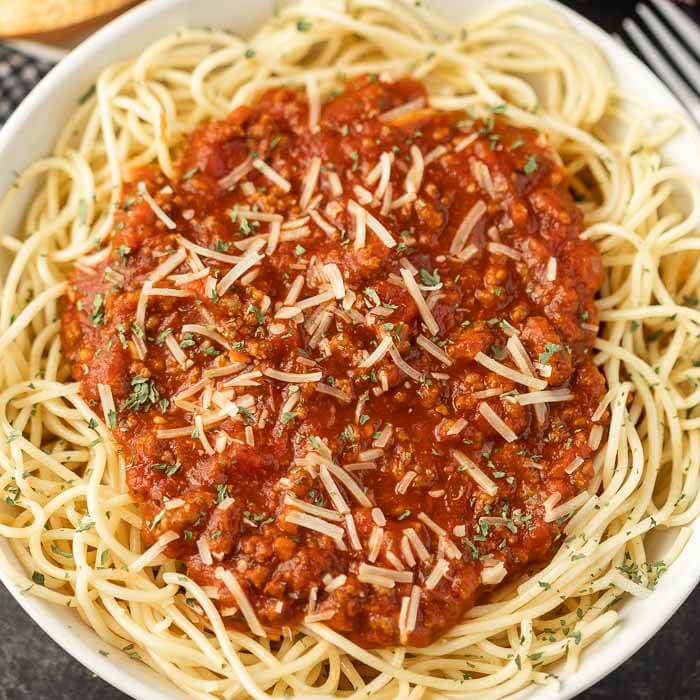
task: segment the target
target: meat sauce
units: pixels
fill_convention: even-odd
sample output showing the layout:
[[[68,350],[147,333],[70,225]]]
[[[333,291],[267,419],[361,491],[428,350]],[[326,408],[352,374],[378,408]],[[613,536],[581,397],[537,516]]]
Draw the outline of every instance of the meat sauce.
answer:
[[[135,173],[115,218],[109,257],[90,270],[74,269],[62,317],[62,342],[84,396],[100,414],[99,384],[110,385],[116,407],[109,424],[126,461],[128,487],[142,510],[146,546],[170,531],[180,536],[166,548],[198,583],[217,588],[217,604],[234,627],[244,625],[234,596],[217,574],[219,567],[232,572],[270,637],[311,615],[365,647],[430,644],[496,587],[486,570],[504,567],[508,583],[547,561],[561,542],[566,516],[547,522],[545,501],[564,503],[584,490],[592,477],[591,417],[605,392],[605,381],[590,359],[597,319],[594,298],[602,279],[601,259],[592,244],[581,239],[582,218],[568,191],[565,173],[541,134],[509,125],[499,106],[479,117],[420,108],[387,119],[382,114],[426,95],[423,85],[407,78],[391,83],[366,75],[323,104],[317,128],[310,128],[309,106],[302,91],[275,89],[220,121],[201,126],[185,143],[172,180],[154,168]],[[545,404],[543,420],[516,398],[530,390],[475,361],[479,352],[517,370],[505,346],[516,333],[548,389],[569,390],[569,400]],[[144,329],[135,324],[136,309],[147,276],[182,245],[182,238],[212,252],[194,252],[154,287],[189,291],[190,297],[149,296]],[[257,220],[259,212],[282,215],[280,244],[220,295],[219,282],[258,235],[267,243],[275,222]],[[320,269],[330,263],[341,271],[345,297],[302,309],[294,318],[275,317],[295,283],[300,301],[323,293],[330,284]],[[331,479],[351,513],[359,543],[320,475],[325,449],[366,496],[360,499],[339,477]],[[339,539],[287,520],[300,510],[289,498],[332,511],[328,521],[343,532]],[[361,247],[351,199],[383,225],[397,243],[389,248],[369,225]],[[439,328],[433,336],[400,273],[411,270]],[[372,366],[360,366],[386,336],[418,377],[405,375],[389,352]],[[372,202],[381,154],[389,154],[391,200]],[[449,251],[459,228],[478,202],[486,205],[460,251]],[[488,494],[455,457],[454,449],[468,456],[495,486]],[[311,218],[299,205],[315,156],[322,166],[310,198]],[[485,403],[518,437],[509,443],[482,413]],[[263,372],[270,369],[305,375],[320,372],[320,381],[282,381]],[[211,372],[232,365],[241,373],[261,371],[241,386],[223,387],[237,375]],[[175,227],[170,228],[135,184],[140,180]],[[421,334],[449,356],[448,364],[417,343]],[[411,571],[407,581],[384,580],[382,569]],[[291,186],[248,164],[260,158]],[[379,581],[360,575],[361,564],[379,567]],[[185,427],[183,436],[159,439],[157,431]],[[226,415],[211,397],[242,405]],[[182,366],[169,347],[169,335],[188,359]],[[182,331],[185,324],[198,324],[219,335]],[[233,171],[243,175],[233,184],[219,182]],[[203,416],[204,436],[194,423],[196,414]],[[406,530],[412,529],[420,542],[411,546]],[[141,359],[136,336],[141,337],[147,352]],[[188,283],[177,276],[201,273]]]

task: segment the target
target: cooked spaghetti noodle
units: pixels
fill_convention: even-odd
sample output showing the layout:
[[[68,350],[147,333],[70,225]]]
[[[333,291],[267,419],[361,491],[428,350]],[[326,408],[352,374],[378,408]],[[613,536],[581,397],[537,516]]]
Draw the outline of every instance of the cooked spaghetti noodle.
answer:
[[[700,419],[692,415],[698,400],[698,330],[700,190],[681,170],[665,165],[658,151],[685,124],[682,118],[653,113],[618,91],[600,54],[547,8],[526,4],[482,16],[459,29],[422,9],[387,0],[354,0],[343,3],[312,2],[286,7],[247,43],[225,32],[186,29],[155,43],[135,60],[106,68],[62,133],[51,156],[26,169],[2,202],[1,216],[10,216],[18,188],[37,187],[20,232],[0,239],[13,258],[3,283],[0,316],[0,432],[0,486],[10,507],[0,518],[0,534],[9,541],[20,565],[11,567],[17,587],[57,604],[73,607],[107,644],[137,656],[193,697],[370,695],[384,698],[446,696],[500,698],[532,684],[557,684],[550,672],[563,660],[565,673],[575,671],[581,651],[618,623],[617,603],[624,594],[647,596],[681,550],[700,506],[697,495],[700,466]],[[609,390],[591,421],[609,411],[610,429],[589,431],[595,470],[587,490],[567,503],[547,501],[545,523],[564,518],[565,542],[543,570],[502,587],[429,646],[364,649],[311,615],[277,641],[267,640],[236,579],[217,569],[217,578],[230,589],[253,634],[230,629],[210,593],[162,553],[175,538],[166,532],[149,547],[143,541],[144,516],[127,487],[125,458],[112,439],[114,399],[102,383],[100,408],[83,400],[61,350],[59,311],[71,269],[89,271],[108,257],[115,216],[132,173],[152,164],[167,178],[176,178],[182,140],[204,122],[219,119],[270,89],[288,85],[305,91],[312,125],[324,101],[350,78],[369,74],[387,81],[408,75],[426,84],[430,108],[488,119],[496,104],[506,122],[543,133],[565,167],[585,221],[584,238],[598,245],[605,272],[598,308],[594,361],[604,374]],[[516,403],[568,400],[527,374],[529,357],[517,340],[507,345],[518,371],[484,356],[483,363],[529,385]],[[648,533],[661,528],[680,528],[664,559],[650,562],[645,546]],[[378,237],[390,245],[391,233],[358,205],[355,236]],[[409,269],[400,274],[428,329],[436,323]],[[175,226],[143,182],[136,190],[167,229]],[[462,453],[455,455],[467,473],[488,492],[494,483]],[[509,427],[489,408],[487,388],[480,413],[506,441]],[[417,153],[405,180],[418,190],[427,154]],[[273,381],[315,382],[312,369],[293,374],[265,371]],[[290,184],[262,160],[249,164],[283,190]],[[392,358],[406,375],[412,373],[390,340],[374,351]],[[325,512],[318,507],[295,517],[332,534],[340,531],[318,524]],[[344,281],[330,270],[328,299],[343,297]],[[420,346],[438,361],[450,361],[439,346],[425,336]],[[261,248],[252,244],[236,263],[243,275]],[[493,240],[490,252],[516,258],[518,252]],[[352,467],[365,469],[382,447],[375,447]],[[306,205],[312,197],[318,168],[307,175]],[[289,307],[301,312],[305,301],[290,289]],[[425,585],[436,586],[445,572],[437,565]],[[192,324],[188,330],[218,339],[209,328]],[[387,116],[395,119],[423,106],[416,103]],[[268,241],[284,235],[272,220]],[[408,471],[399,488],[410,489],[414,476]],[[572,475],[582,466],[578,457],[566,467]],[[320,228],[331,225],[318,212],[313,219]],[[392,436],[382,431],[374,441],[383,446]],[[467,260],[466,239],[454,250]],[[326,582],[327,590],[344,584],[341,578]],[[230,281],[223,277],[217,285],[223,295]],[[411,615],[413,592],[401,614]],[[556,258],[546,276],[557,279]],[[378,573],[369,566],[365,577],[375,581]],[[212,559],[205,543],[198,555]],[[373,515],[380,530],[384,515]],[[487,581],[500,582],[498,570]]]

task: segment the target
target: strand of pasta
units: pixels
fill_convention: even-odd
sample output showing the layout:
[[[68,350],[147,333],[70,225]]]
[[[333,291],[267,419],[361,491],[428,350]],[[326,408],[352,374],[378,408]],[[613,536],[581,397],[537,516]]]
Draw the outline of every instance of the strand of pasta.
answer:
[[[0,548],[0,558],[18,587],[53,603],[73,606],[106,643],[135,655],[196,698],[265,697],[289,692],[311,697],[342,693],[358,697],[396,698],[458,693],[460,697],[501,698],[533,683],[557,683],[545,671],[566,658],[565,673],[574,672],[582,650],[618,623],[612,605],[624,594],[641,594],[679,554],[689,532],[683,527],[659,565],[648,562],[644,536],[655,528],[687,525],[699,512],[700,418],[679,415],[696,404],[699,311],[684,302],[700,285],[697,234],[700,223],[700,189],[682,171],[662,164],[657,149],[687,123],[680,117],[657,114],[617,91],[598,51],[574,33],[551,10],[529,3],[501,8],[469,23],[462,34],[425,10],[387,0],[349,1],[347,13],[322,1],[288,7],[248,43],[221,31],[184,30],[154,43],[139,58],[108,68],[63,130],[53,154],[25,171],[0,206],[0,220],[11,220],[27,188],[38,185],[17,241],[6,235],[0,242],[13,256],[0,296],[0,434],[0,484],[13,510],[0,514],[0,536],[8,540],[22,570]],[[596,462],[595,497],[567,524],[567,538],[553,560],[537,575],[499,592],[495,602],[476,607],[442,639],[427,648],[365,651],[317,622],[274,645],[228,629],[206,592],[160,555],[138,572],[125,570],[142,554],[140,515],[126,490],[123,473],[106,425],[78,396],[60,355],[57,303],[68,268],[107,238],[123,179],[130,169],[152,163],[171,175],[176,142],[205,119],[220,117],[270,86],[316,84],[323,95],[342,85],[338,72],[350,77],[366,72],[395,77],[407,72],[427,82],[435,109],[488,111],[506,101],[508,119],[543,132],[562,157],[582,200],[588,232],[604,254],[605,282],[599,305],[604,330],[595,357],[615,395],[609,439]],[[679,210],[672,200],[682,192],[690,197],[689,210]],[[597,126],[604,117],[620,126],[621,136]],[[518,76],[547,78],[537,88]]]

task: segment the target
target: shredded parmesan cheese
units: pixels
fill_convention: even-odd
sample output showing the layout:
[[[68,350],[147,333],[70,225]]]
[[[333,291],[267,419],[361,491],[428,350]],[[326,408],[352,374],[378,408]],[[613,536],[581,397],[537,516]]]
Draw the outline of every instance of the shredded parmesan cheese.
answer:
[[[388,588],[390,589],[395,587],[395,581],[387,577],[375,575],[365,573],[363,574],[358,574],[358,580],[365,583],[384,588]]]
[[[143,199],[149,206],[157,217],[168,229],[173,230],[176,228],[176,224],[162,209],[148,191],[146,184],[142,181],[140,181],[137,186],[137,190]]]
[[[514,442],[518,436],[488,404],[488,403],[483,402],[479,404],[479,412],[484,418],[499,435],[508,442]]]
[[[390,424],[386,424],[381,431],[378,436],[373,442],[373,446],[384,449],[386,448],[393,434],[393,426]]]
[[[482,189],[486,191],[492,199],[494,198],[496,193],[491,173],[487,165],[478,159],[472,158],[470,161],[470,168],[475,179],[478,182]]]
[[[420,383],[423,375],[404,360],[403,359],[399,351],[392,342],[389,348],[389,353],[395,365],[405,374],[415,381]]]
[[[386,122],[390,122],[423,108],[425,105],[425,99],[420,97],[393,108],[379,115],[379,120]]]
[[[335,197],[340,197],[343,193],[343,189],[341,181],[338,175],[335,171],[330,171],[327,176],[332,195]]]
[[[229,348],[229,344],[226,338],[218,332],[200,324],[184,324],[181,329],[182,333],[190,333],[200,335],[208,338],[228,349]]]
[[[404,475],[399,482],[398,481],[395,487],[395,492],[402,495],[406,493],[411,483],[415,478],[418,474],[413,470],[408,470]]]
[[[440,328],[427,304],[411,272],[405,269],[401,269],[401,275],[405,285],[409,293],[414,300],[417,306],[422,319],[431,335],[438,335]]]
[[[301,310],[318,306],[334,299],[335,295],[331,290],[297,301],[295,306]]]
[[[159,281],[168,275],[186,260],[187,256],[187,251],[183,248],[179,248],[177,250],[162,262],[148,275],[147,280],[153,284]]]
[[[566,389],[553,389],[555,390],[535,391],[513,397],[519,405],[531,405],[541,403],[563,402],[572,400],[575,395]]]
[[[572,460],[565,470],[567,474],[572,474],[583,464],[585,460],[578,456]]]
[[[381,200],[385,195],[390,184],[391,171],[393,160],[393,153],[385,152],[381,154],[378,166],[379,168],[379,181],[373,195],[376,199]],[[368,179],[368,184],[371,184],[369,178]]]
[[[386,519],[381,509],[377,507],[372,508],[372,517],[375,524],[383,528],[386,524]]]
[[[585,491],[575,497],[564,503],[553,508],[545,509],[544,522],[553,522],[562,517],[567,516],[579,508],[587,502],[590,497],[590,495]]]
[[[341,300],[345,297],[346,292],[342,274],[336,263],[328,263],[323,266],[323,269],[330,283],[336,299]]]
[[[266,178],[279,187],[283,191],[288,193],[291,189],[291,184],[271,167],[261,159],[258,158],[253,161],[253,167],[260,171]]]
[[[347,533],[349,538],[352,549],[358,551],[362,549],[362,547],[357,531],[354,519],[351,513],[347,513],[345,516],[345,521]]]
[[[220,377],[238,373],[246,366],[246,362],[236,362],[215,368],[206,369],[204,372],[204,377],[209,378]],[[261,376],[259,372],[257,376]]]
[[[436,563],[433,569],[426,580],[425,585],[426,589],[433,590],[438,585],[449,569],[449,563],[444,559],[439,559]]]
[[[252,170],[252,159],[248,156],[242,163],[237,166],[228,174],[218,181],[219,186],[223,189],[228,189],[234,186]]]
[[[493,388],[486,389],[475,392],[472,394],[473,398],[478,399],[485,399],[492,398],[499,395],[503,393],[503,387],[495,387]]]
[[[374,526],[368,542],[369,549],[368,560],[373,563],[375,562],[381,550],[384,534],[384,529],[380,527]]]
[[[303,211],[307,208],[310,202],[316,188],[321,166],[321,160],[318,156],[314,156],[311,161],[308,171],[304,179],[304,185],[302,193],[299,199],[299,208]]]
[[[341,482],[362,506],[369,508],[373,506],[372,502],[367,496],[364,491],[350,475],[340,467],[330,462],[327,466],[328,470]]]
[[[309,128],[312,133],[318,132],[319,127],[319,120],[321,109],[321,98],[317,76],[313,72],[308,71],[305,77],[305,84],[309,109]]]
[[[527,375],[521,372],[516,371],[489,357],[480,351],[475,357],[475,361],[495,373],[505,377],[510,380],[537,390],[544,390],[547,386],[547,382],[541,379]]]
[[[165,344],[168,349],[176,361],[180,366],[184,366],[188,361],[187,357],[184,352],[180,347],[177,341],[173,335],[169,335],[165,340]]]
[[[350,395],[333,386],[328,385],[323,383],[317,383],[314,388],[317,392],[325,394],[333,397],[345,403],[349,403],[352,399]]]
[[[283,218],[281,214],[265,212],[252,209],[235,206],[231,211],[231,217],[236,220],[245,218],[250,221],[274,222],[277,221],[282,222]]]
[[[327,609],[329,610],[314,612],[316,613],[305,615],[304,621],[307,623],[319,622],[329,620],[335,616],[335,611],[331,609]]]
[[[420,538],[413,528],[406,528],[404,532],[413,549],[421,561],[424,561],[430,558],[430,554]]]
[[[262,371],[264,375],[276,380],[294,384],[316,382],[321,381],[323,375],[321,371],[309,373],[294,373],[278,370],[271,368],[267,368]]]
[[[348,206],[348,210],[354,218],[354,249],[359,250],[365,246],[366,238],[367,215],[367,211],[363,208],[351,201]]]
[[[622,385],[618,384],[610,389],[601,400],[591,417],[591,421],[594,423],[598,422],[602,417],[607,407],[616,396]]]
[[[487,210],[485,203],[480,199],[472,207],[459,226],[456,232],[450,247],[449,252],[454,255],[458,255],[462,250],[475,227]]]
[[[345,574],[341,574],[328,581],[325,585],[325,591],[329,593],[336,590],[341,587],[345,584],[347,580],[347,576]]]
[[[389,336],[385,336],[371,354],[360,363],[359,368],[364,369],[372,366],[381,360],[394,344]]]
[[[406,535],[403,535],[400,544],[401,553],[404,560],[409,567],[413,567],[417,564],[414,556],[408,539]]]
[[[436,534],[443,537],[447,535],[446,531],[442,528],[436,523],[425,513],[420,512],[417,517],[422,522],[431,530]]]
[[[420,603],[421,588],[415,585],[413,585],[411,592],[407,615],[406,616],[406,631],[409,633],[415,630]]]
[[[385,452],[381,449],[371,449],[361,452],[357,457],[363,462],[371,461],[382,457]]]
[[[271,256],[275,251],[279,243],[281,231],[281,225],[280,221],[273,221],[270,226],[270,231],[267,239],[266,254]]]
[[[176,286],[182,286],[206,278],[211,271],[209,267],[206,267],[197,272],[192,272],[179,275],[169,275],[168,278]]]
[[[496,585],[502,582],[507,574],[507,571],[502,561],[499,561],[498,563],[492,566],[485,566],[481,573],[481,582],[485,585]]]
[[[460,140],[455,147],[455,152],[457,153],[461,152],[467,148],[478,139],[479,135],[478,133],[474,133]]]
[[[255,386],[259,386],[260,382],[254,381],[258,378],[262,377],[262,373],[258,370],[254,370],[249,372],[243,373],[227,381],[220,386],[225,387]],[[213,374],[216,370],[210,370],[208,375],[205,370],[205,376],[218,376]]]
[[[292,510],[286,514],[285,521],[320,533],[329,537],[339,543],[342,542],[345,533],[343,529],[316,516],[308,513]]]
[[[255,612],[245,592],[237,580],[232,572],[227,570],[222,567],[217,567],[215,574],[216,578],[222,581],[232,594],[251,631],[262,638],[267,636],[264,629],[259,621]]]
[[[492,253],[505,256],[517,261],[521,260],[522,256],[517,250],[509,246],[496,242],[489,242],[487,245],[487,249]]]
[[[413,144],[410,149],[410,153],[412,158],[412,164],[406,176],[404,186],[407,193],[415,193],[419,191],[421,186],[424,172],[424,161],[422,153],[417,145]]]
[[[588,444],[591,449],[596,450],[599,448],[604,432],[603,426],[599,425],[594,425],[591,429],[589,437]]]
[[[112,429],[116,426],[116,415],[117,417],[112,391],[109,385],[98,383],[98,391],[101,403],[104,419],[107,426]]]
[[[390,550],[389,550],[384,553],[386,558],[392,565],[397,571],[406,571],[404,564],[399,557]]]
[[[459,260],[466,262],[479,252],[479,250],[476,245],[470,244],[465,247],[458,255]]]
[[[391,211],[393,203],[393,186],[390,181],[387,185],[382,201],[382,206],[380,212],[383,216],[388,216]]]
[[[257,264],[264,258],[264,254],[258,252],[263,246],[265,242],[263,239],[258,239],[253,246],[252,244],[247,250],[245,254],[240,260],[220,281],[217,286],[217,292],[220,297],[241,277],[251,268]]]
[[[181,236],[177,236],[177,241],[180,245],[195,254],[208,258],[232,264],[236,264],[241,260],[241,256],[234,256],[201,246],[190,241]],[[197,271],[203,267],[202,265]]]
[[[361,576],[366,575],[385,577],[398,583],[413,583],[413,573],[409,571],[399,571],[382,567],[370,565],[363,562],[359,565],[358,572]]]
[[[447,436],[452,436],[457,435],[463,431],[466,426],[467,428],[468,422],[463,418],[459,418],[453,423],[446,433]]]
[[[194,419],[195,428],[199,439],[204,449],[207,454],[211,455],[215,453],[214,449],[209,442],[206,435],[203,422],[203,417],[200,415],[196,415]]]
[[[185,298],[193,296],[191,291],[167,288],[148,287],[150,288],[144,290],[144,295],[154,297],[160,296],[163,297],[168,297]]]
[[[375,233],[382,243],[391,249],[397,245],[396,241],[385,227],[379,220],[366,210],[365,210],[366,225],[371,231]],[[359,205],[352,201],[348,202],[348,210],[352,212],[356,208],[360,209]]]
[[[448,153],[448,149],[443,145],[438,145],[425,155],[424,160],[424,165],[426,166]]]
[[[518,369],[524,374],[530,376],[535,376],[533,364],[522,342],[518,336],[514,334],[511,334],[506,344],[506,348],[509,352]]]
[[[310,213],[311,218],[321,230],[329,236],[333,235],[337,230],[334,226],[324,219],[322,215],[318,211],[314,209]]]
[[[213,560],[211,552],[207,541],[205,536],[201,536],[197,541],[197,547],[200,558],[203,564],[210,566],[213,564]]]
[[[319,473],[321,480],[336,510],[342,514],[346,514],[350,513],[350,509],[346,501],[332,477],[326,464],[321,464]]]
[[[423,335],[422,334],[417,337],[417,345],[424,349],[427,352],[432,355],[441,362],[447,366],[451,366],[453,363],[452,359],[438,346],[432,341]]]
[[[473,479],[482,490],[491,496],[495,496],[498,491],[497,485],[470,459],[462,452],[458,450],[454,450],[452,454],[461,467],[460,471],[466,471],[469,476]]]
[[[350,472],[355,471],[372,470],[377,468],[376,463],[371,461],[367,461],[363,462],[347,463],[343,465],[346,470]]]
[[[154,544],[146,550],[128,566],[128,570],[133,573],[141,571],[145,567],[151,565],[154,561],[165,549],[173,541],[179,539],[179,535],[175,532],[169,531],[160,536]]]

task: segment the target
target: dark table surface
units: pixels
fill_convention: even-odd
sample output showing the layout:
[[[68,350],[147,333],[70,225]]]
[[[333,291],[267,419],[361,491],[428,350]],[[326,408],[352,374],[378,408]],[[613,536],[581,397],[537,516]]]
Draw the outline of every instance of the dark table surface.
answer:
[[[14,601],[6,590],[0,586],[0,700],[126,700],[126,696],[99,680],[50,640]],[[666,700],[697,700],[700,696],[700,651],[695,626],[700,618],[700,590],[696,590],[663,629],[631,659],[604,680],[579,696],[579,700],[642,700],[662,698]],[[618,31],[622,18],[634,13],[635,2],[623,0],[567,0],[566,4],[586,15],[610,31]],[[700,8],[693,2],[684,3],[687,12],[700,22]]]

